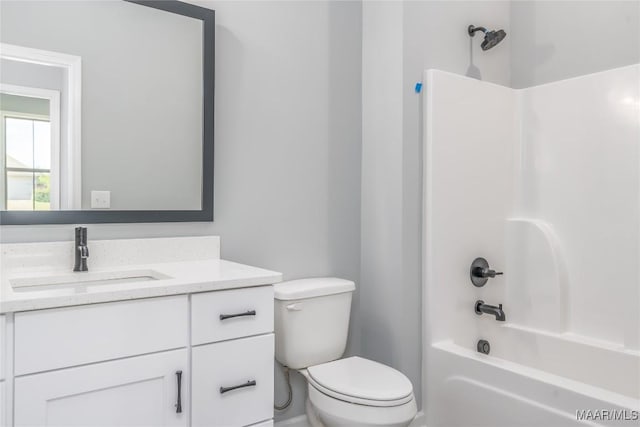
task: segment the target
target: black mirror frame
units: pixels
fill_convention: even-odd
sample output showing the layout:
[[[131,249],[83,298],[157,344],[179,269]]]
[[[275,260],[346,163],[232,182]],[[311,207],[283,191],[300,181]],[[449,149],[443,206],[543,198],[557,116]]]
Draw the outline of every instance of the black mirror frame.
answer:
[[[203,151],[202,210],[157,210],[153,211],[139,210],[106,210],[102,211],[86,210],[54,211],[0,211],[0,225],[72,224],[113,223],[191,222],[206,222],[213,221],[214,161],[214,85],[215,63],[215,12],[209,9],[173,0],[124,0],[129,2],[197,19],[203,21]]]

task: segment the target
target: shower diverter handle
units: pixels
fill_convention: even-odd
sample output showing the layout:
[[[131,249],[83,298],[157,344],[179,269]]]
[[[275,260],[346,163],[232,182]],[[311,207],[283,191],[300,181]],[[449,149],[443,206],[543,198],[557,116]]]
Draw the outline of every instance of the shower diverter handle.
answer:
[[[479,258],[474,259],[471,265],[470,270],[470,278],[473,285],[477,287],[481,287],[486,284],[489,278],[494,278],[499,275],[503,275],[503,272],[501,272],[491,269],[486,259],[481,257],[477,257]]]
[[[494,270],[489,268],[475,267],[472,274],[477,277],[484,278],[493,278],[497,275],[503,275],[503,272],[498,272]]]

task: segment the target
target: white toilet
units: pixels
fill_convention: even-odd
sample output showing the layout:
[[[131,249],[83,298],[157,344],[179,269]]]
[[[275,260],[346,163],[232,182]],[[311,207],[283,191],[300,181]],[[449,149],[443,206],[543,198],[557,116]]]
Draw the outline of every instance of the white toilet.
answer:
[[[299,371],[308,381],[307,417],[313,427],[364,427],[369,426],[404,427],[409,425],[418,412],[410,380],[399,371],[385,365],[359,357],[340,359],[344,352],[347,340],[352,294],[355,289],[354,282],[337,278],[312,278],[279,283],[275,285],[275,327],[276,359],[283,365]]]

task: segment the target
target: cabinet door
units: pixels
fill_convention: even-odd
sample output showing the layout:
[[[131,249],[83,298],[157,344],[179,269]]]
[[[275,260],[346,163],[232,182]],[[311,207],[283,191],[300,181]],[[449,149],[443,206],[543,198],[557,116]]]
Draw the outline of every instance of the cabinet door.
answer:
[[[274,370],[273,362],[274,348],[273,334],[227,341],[193,348],[192,355],[193,382],[192,423],[193,427],[235,427],[253,424],[273,418]]]
[[[15,378],[15,426],[111,426],[187,426],[189,379],[187,350],[183,349],[107,362]],[[182,371],[180,392],[182,412],[177,414],[178,390],[177,371]]]
[[[0,426],[4,427],[8,425],[7,420],[6,402],[5,399],[6,399],[5,390],[6,384],[5,386],[5,381],[0,381]]]
[[[5,341],[6,327],[6,321],[4,315],[0,315],[0,380],[5,379],[5,374],[6,353],[6,345]]]

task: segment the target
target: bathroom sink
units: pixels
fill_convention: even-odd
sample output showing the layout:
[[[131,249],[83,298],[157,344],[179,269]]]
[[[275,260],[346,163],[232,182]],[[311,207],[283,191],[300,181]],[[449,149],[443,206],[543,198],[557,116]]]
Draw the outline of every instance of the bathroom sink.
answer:
[[[10,283],[14,291],[30,291],[43,290],[49,288],[106,285],[120,284],[129,283],[170,279],[171,277],[158,272],[154,270],[135,270],[131,271],[116,271],[94,272],[85,272],[57,275],[10,279]]]

